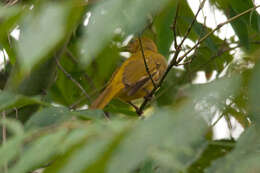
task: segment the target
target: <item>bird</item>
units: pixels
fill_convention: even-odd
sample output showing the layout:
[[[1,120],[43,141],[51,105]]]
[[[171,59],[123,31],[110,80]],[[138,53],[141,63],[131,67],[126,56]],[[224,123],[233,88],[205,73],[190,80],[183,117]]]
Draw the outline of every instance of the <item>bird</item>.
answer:
[[[116,69],[102,93],[98,96],[90,106],[90,109],[104,109],[107,104],[114,98],[117,98],[132,105],[130,101],[147,97],[150,93],[159,82],[165,71],[167,67],[167,62],[163,55],[159,53],[156,45],[153,40],[147,37],[133,38],[127,46],[127,50],[131,53],[130,57],[124,61],[120,67]]]

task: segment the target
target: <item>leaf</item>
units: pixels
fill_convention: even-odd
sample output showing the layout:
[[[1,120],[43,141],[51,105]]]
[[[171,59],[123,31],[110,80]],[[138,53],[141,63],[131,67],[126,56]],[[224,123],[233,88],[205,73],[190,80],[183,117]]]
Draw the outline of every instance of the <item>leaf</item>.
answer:
[[[247,14],[242,16],[231,22],[231,24],[236,34],[239,38],[240,42],[247,52],[251,46],[249,43],[249,39],[250,37],[248,36],[252,35],[252,37],[255,37],[254,31],[250,30],[252,26],[252,29],[257,31],[257,14],[253,12],[250,18],[250,13]],[[253,7],[254,6],[252,2],[253,1],[245,0],[225,0],[227,1],[219,0],[211,0],[211,2],[216,4],[216,6],[222,10],[224,10],[225,15],[229,18],[230,18],[241,13],[246,10]]]
[[[18,60],[21,68],[21,73],[28,74],[34,66],[38,64],[56,47],[59,42],[61,42],[64,37],[66,29],[67,28],[63,27],[66,23],[66,13],[68,12],[64,5],[63,6],[55,3],[45,3],[41,6],[41,10],[35,11],[36,7],[23,19],[21,27],[21,37],[17,45],[17,49],[19,56]]]
[[[8,132],[12,132],[15,136],[18,135],[22,135],[24,130],[23,131],[23,127],[21,123],[15,120],[11,119],[1,119],[0,122],[0,124],[5,125],[8,131]]]
[[[138,173],[151,173],[155,172],[154,169],[155,169],[153,165],[153,162],[148,160],[149,161],[144,162],[144,165],[143,163],[142,167]]]
[[[214,162],[214,160],[215,160],[224,156],[228,154],[233,149],[235,145],[235,141],[229,140],[219,140],[215,141],[210,141],[206,148],[205,149],[199,156],[199,158],[195,159],[197,160],[193,162],[188,169],[188,173],[197,173],[202,172]]]
[[[192,56],[187,58],[187,60],[191,60],[191,63],[190,63],[184,66],[188,71],[189,69],[188,73],[192,73],[191,74],[199,71],[203,71],[207,73],[211,73],[215,71],[217,71],[217,73],[221,73],[224,69],[226,66],[226,64],[230,63],[233,58],[234,57],[230,55],[229,51],[226,50],[230,49],[224,45],[226,44],[223,42],[221,47],[217,48],[213,51],[209,48],[208,47],[210,46],[205,47],[203,44],[203,47],[199,47],[196,51]]]
[[[101,51],[100,51],[91,64],[89,64],[86,68],[86,73],[89,75],[93,82],[95,86],[95,88],[103,88],[106,84],[113,73],[125,59],[126,58],[121,57],[119,53],[119,49],[117,45],[121,40],[119,40],[116,38],[108,45]]]
[[[47,105],[47,104],[41,101],[36,97],[33,98],[20,95],[17,95],[7,91],[0,91],[0,112],[4,110],[5,110],[17,107],[18,108],[28,105],[39,104]]]
[[[31,116],[31,118],[26,122],[25,126],[25,130],[30,130],[35,129],[42,128],[55,125],[57,126],[62,123],[71,120],[76,117],[86,120],[102,120],[104,119],[104,115],[103,111],[99,110],[95,110],[77,111],[71,111],[67,108],[63,107],[48,107],[50,108],[45,108],[41,109]]]
[[[26,16],[24,17],[20,26],[21,32],[20,38],[15,48],[18,55],[17,59],[18,61],[15,65],[8,82],[7,88],[15,91],[20,90],[25,90],[31,94],[40,90],[38,85],[42,86],[44,82],[48,86],[50,78],[52,77],[56,66],[53,67],[53,63],[55,64],[54,58],[59,57],[62,52],[60,52],[61,45],[65,46],[64,42],[68,42],[72,31],[75,29],[82,14],[82,6],[79,6],[80,0],[75,1],[68,1],[60,3],[54,2],[37,2],[32,10],[28,10]],[[30,86],[37,83],[37,87],[33,88],[33,93],[26,90],[24,85]],[[49,68],[45,66],[50,64]],[[42,81],[38,79],[43,79]]]
[[[259,154],[260,146],[259,135],[256,131],[255,127],[252,126],[244,132],[244,133],[239,139],[236,146],[232,152],[224,157],[224,158],[218,160],[205,172],[225,173],[234,172],[238,173],[251,172],[259,172],[260,170],[259,163],[260,159]]]
[[[56,154],[59,150],[57,149],[62,141],[66,134],[66,130],[62,130],[52,134],[48,135],[40,138],[31,144],[31,145],[22,155],[22,156],[16,164],[10,169],[10,173],[17,173],[17,172],[21,173],[25,173],[31,170],[48,163],[50,158]]]
[[[260,63],[258,62],[255,67],[254,71],[253,72],[252,78],[249,85],[250,86],[249,93],[249,100],[250,110],[252,114],[252,117],[258,128],[259,126],[260,128],[260,114],[259,116],[260,110],[259,104],[260,92],[259,94],[260,86],[259,76],[260,74]]]
[[[173,23],[174,17],[176,12],[177,2],[176,0],[170,0],[167,4],[164,9],[161,10],[159,14],[155,17],[154,21],[154,25],[156,30],[157,37],[157,43],[160,54],[161,52],[166,58],[169,54],[170,47],[173,41],[173,32],[171,28],[171,26]]]
[[[220,110],[224,110],[225,106],[226,99],[236,94],[239,88],[241,80],[241,78],[239,75],[235,75],[231,77],[233,78],[224,77],[226,78],[219,79],[207,84],[203,84],[195,85],[192,89],[192,90],[194,94],[192,94],[194,104],[196,104],[200,106],[201,107],[197,110],[201,110],[204,115],[205,113],[205,116],[210,117],[209,115],[213,115],[212,114],[210,110],[212,106],[216,107]]]
[[[154,116],[143,122],[138,123],[138,124],[131,132],[128,137],[123,140],[117,150],[119,150],[115,154],[111,159],[109,163],[108,172],[115,172],[116,170],[119,172],[128,172],[134,169],[150,155],[154,155],[154,148],[161,146],[163,146],[167,143],[171,142],[176,143],[171,145],[176,147],[177,153],[174,153],[173,157],[177,156],[177,155],[182,153],[184,148],[188,147],[192,142],[201,140],[200,136],[203,132],[204,126],[199,117],[195,118],[194,115],[185,114],[181,114],[181,112],[174,112],[167,110],[161,110],[155,113]],[[192,127],[197,123],[201,124],[195,131]],[[188,122],[187,119],[189,119],[192,124],[185,124],[185,127],[183,127],[184,122]],[[185,136],[189,136],[189,138],[181,138]],[[177,129],[183,129],[180,131]],[[123,167],[120,165],[124,165]]]
[[[70,111],[66,108],[60,107],[58,108],[52,107],[48,108],[43,108],[43,109],[38,111],[30,117],[30,119],[26,122],[25,126],[25,130],[29,130],[34,129],[41,128],[53,125],[56,125],[61,123],[72,118]]]
[[[17,5],[18,6],[13,6],[8,8],[1,6],[0,7],[0,45],[1,49],[4,48],[8,55],[9,61],[10,59],[11,64],[15,64],[16,58],[15,58],[16,56],[14,50],[10,44],[10,39],[12,40],[9,36],[10,33],[12,29],[13,29],[16,27],[17,23],[20,19],[24,12],[22,9],[22,7]]]
[[[92,110],[88,109],[86,110],[72,111],[71,113],[81,119],[88,120],[103,120],[105,115],[103,111],[101,110]]]
[[[171,105],[177,102],[185,97],[185,95],[182,91],[182,86],[187,84],[190,82],[189,77],[190,76],[185,75],[185,73],[181,70],[176,69],[172,69],[169,73],[165,81],[160,89],[160,90],[156,96],[156,100],[158,104],[158,106],[162,106]]]
[[[249,49],[249,38],[248,29],[245,22],[241,19],[239,18],[231,22],[231,24],[235,31],[237,36],[238,36],[241,43],[245,48]],[[238,14],[234,12],[232,8],[231,7],[230,12],[231,17],[232,17]]]
[[[104,128],[100,129],[100,126],[96,124],[91,125],[87,126],[86,125],[85,123],[78,125],[78,128],[75,129],[69,133],[62,143],[59,148],[61,152],[59,154],[57,158],[53,164],[49,167],[45,169],[45,172],[50,173],[56,173],[64,167],[71,162],[71,157],[76,155],[75,154],[81,149],[85,146],[86,142],[88,142],[87,143],[93,139],[93,136],[97,135],[98,130],[104,130]]]
[[[128,104],[119,100],[120,99],[113,99],[109,104],[104,110],[110,113],[119,114],[121,113],[122,114],[130,116],[136,116],[134,117],[138,116],[131,106]]]
[[[104,48],[108,41],[112,39],[114,35],[115,29],[119,28],[129,34],[134,33],[138,31],[142,28],[144,28],[143,25],[145,23],[146,17],[149,13],[152,13],[157,11],[166,4],[168,0],[155,1],[151,4],[149,0],[138,1],[138,0],[131,1],[117,0],[111,0],[109,1],[100,1],[91,11],[91,18],[86,30],[85,35],[83,39],[79,44],[79,51],[82,61],[84,65],[88,65],[101,49]],[[103,26],[106,26],[106,29],[104,30]]]
[[[88,140],[71,151],[67,154],[65,159],[64,156],[61,161],[58,162],[50,168],[49,168],[47,172],[60,172],[64,173],[77,172],[103,172],[106,166],[108,160],[113,152],[116,148],[118,144],[125,135],[127,131],[125,124],[127,123],[118,123],[114,122],[109,126],[115,128],[113,133],[111,130],[111,128],[105,129],[104,128],[97,131],[93,131],[92,135],[96,132],[105,132],[93,138],[88,139]]]
[[[128,172],[134,170],[147,159],[151,158],[162,166],[172,170],[184,170],[188,169],[188,164],[195,160],[193,158],[204,150],[206,142],[204,138],[207,128],[207,126],[202,117],[206,111],[195,110],[193,102],[197,99],[207,99],[208,94],[216,99],[211,100],[211,104],[215,104],[223,100],[228,96],[235,91],[234,88],[238,79],[224,79],[192,90],[192,100],[190,100],[180,109],[173,111],[169,109],[157,109],[152,116],[144,121],[139,121],[136,123],[129,121],[118,121],[112,120],[109,124],[102,126],[98,123],[92,125],[89,132],[78,129],[70,139],[66,140],[66,145],[62,148],[66,155],[60,155],[61,160],[56,161],[51,167],[46,170],[48,172],[94,172]],[[208,111],[208,117],[212,116]],[[174,160],[174,165],[171,164]]]
[[[23,142],[23,141],[25,137],[24,135],[18,135],[20,136],[16,136],[10,139],[5,143],[1,146],[0,151],[0,155],[5,157],[0,157],[0,171],[2,167],[3,166],[10,161],[16,157],[20,152],[22,148]]]

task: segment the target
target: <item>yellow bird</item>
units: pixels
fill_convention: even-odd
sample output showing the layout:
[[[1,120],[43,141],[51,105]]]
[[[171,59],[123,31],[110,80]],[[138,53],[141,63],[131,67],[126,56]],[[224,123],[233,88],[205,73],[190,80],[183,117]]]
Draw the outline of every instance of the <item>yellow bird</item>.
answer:
[[[92,104],[89,109],[102,109],[114,98],[118,98],[123,101],[128,102],[140,98],[147,96],[152,90],[154,86],[145,65],[143,57],[145,57],[146,63],[148,67],[150,73],[155,84],[158,84],[167,67],[167,64],[165,59],[162,55],[158,53],[157,46],[151,39],[143,37],[141,39],[142,47],[139,40],[140,39],[135,39],[130,42],[127,47],[128,51],[133,55],[124,62],[113,74],[107,86],[104,90],[99,96]],[[143,50],[144,56],[143,56],[142,52],[142,48]]]

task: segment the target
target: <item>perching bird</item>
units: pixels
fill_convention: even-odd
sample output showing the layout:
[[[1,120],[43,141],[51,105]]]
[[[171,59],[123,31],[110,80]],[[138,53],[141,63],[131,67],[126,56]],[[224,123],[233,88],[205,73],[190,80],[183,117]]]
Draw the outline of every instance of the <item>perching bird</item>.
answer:
[[[131,57],[124,61],[122,65],[114,72],[107,86],[104,90],[99,96],[92,104],[89,109],[102,109],[114,98],[118,98],[125,102],[129,102],[136,99],[145,97],[153,90],[154,86],[145,66],[145,65],[142,53],[142,49],[143,49],[144,56],[150,73],[155,84],[158,84],[167,67],[167,64],[165,59],[162,55],[158,53],[157,46],[151,39],[143,37],[141,38],[142,48],[139,39],[135,39],[130,42],[127,47],[128,51],[132,53]]]

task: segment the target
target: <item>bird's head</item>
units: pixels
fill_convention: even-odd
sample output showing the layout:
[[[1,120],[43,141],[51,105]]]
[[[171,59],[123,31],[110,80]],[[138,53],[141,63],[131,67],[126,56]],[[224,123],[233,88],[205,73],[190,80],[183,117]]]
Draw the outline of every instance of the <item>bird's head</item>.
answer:
[[[148,50],[156,52],[158,51],[157,48],[157,47],[153,40],[149,38],[145,37],[141,37],[141,41],[143,49],[144,50]],[[132,39],[127,46],[127,51],[131,52],[129,53],[134,53],[140,51],[141,51],[141,46],[139,38],[134,38],[136,39]]]

